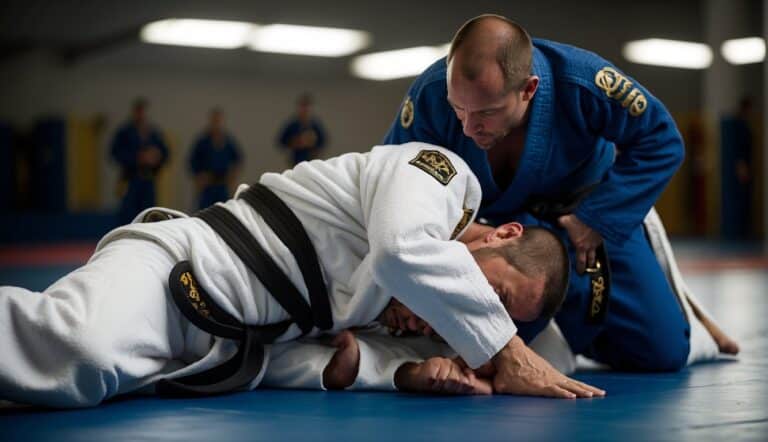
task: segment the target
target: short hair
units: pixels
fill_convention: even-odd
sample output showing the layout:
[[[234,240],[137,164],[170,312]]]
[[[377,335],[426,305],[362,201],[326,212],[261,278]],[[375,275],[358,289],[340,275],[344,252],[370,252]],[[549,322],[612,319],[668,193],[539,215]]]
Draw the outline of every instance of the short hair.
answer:
[[[476,33],[479,23],[486,20],[499,20],[507,25],[509,32],[497,49],[495,59],[501,70],[504,77],[505,91],[518,90],[524,86],[526,81],[531,74],[531,70],[533,47],[531,37],[525,29],[514,21],[500,15],[492,14],[484,14],[471,19],[462,25],[451,42],[447,60],[450,63],[458,49]],[[462,74],[470,80],[474,80],[481,72],[481,67],[474,63],[463,63],[460,67]]]
[[[495,247],[494,252],[501,256],[511,265],[526,276],[531,278],[544,277],[544,288],[542,298],[542,309],[539,318],[551,318],[558,312],[565,299],[569,285],[570,271],[570,263],[565,245],[560,237],[555,233],[547,228],[536,226],[525,226],[523,233],[519,239],[501,247]]]
[[[297,105],[302,106],[310,106],[312,105],[314,101],[313,96],[309,93],[307,92],[300,94],[296,101]]]
[[[132,104],[132,108],[134,111],[137,110],[142,110],[146,109],[149,105],[149,101],[144,97],[138,97],[133,100]]]

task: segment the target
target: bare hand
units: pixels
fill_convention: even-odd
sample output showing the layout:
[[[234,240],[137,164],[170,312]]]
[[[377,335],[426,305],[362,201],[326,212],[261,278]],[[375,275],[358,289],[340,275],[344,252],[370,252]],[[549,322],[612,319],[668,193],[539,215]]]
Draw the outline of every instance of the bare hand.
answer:
[[[748,184],[751,179],[751,175],[749,166],[747,162],[743,160],[739,160],[736,164],[736,175],[738,180],[740,184],[744,185]]]
[[[352,332],[346,330],[334,337],[331,343],[337,350],[323,372],[323,384],[328,390],[343,389],[353,384],[358,375],[360,357],[359,346]]]
[[[439,357],[433,357],[421,363],[407,363],[402,365],[395,374],[395,383],[399,390],[404,391],[454,395],[491,395],[493,390],[491,384],[488,380],[477,378],[470,368],[464,368],[451,359]]]
[[[582,222],[574,214],[568,214],[558,218],[560,225],[566,229],[573,244],[576,250],[577,262],[577,270],[580,274],[584,273],[586,268],[594,268],[596,260],[596,249],[602,244],[603,240],[602,236],[597,232]]]
[[[493,380],[494,391],[499,393],[560,398],[584,398],[601,397],[605,395],[605,391],[565,376],[558,371],[546,361],[525,345],[519,337],[515,336],[505,348],[496,355],[493,359],[497,372]]]
[[[154,167],[158,166],[162,159],[162,155],[160,151],[156,146],[150,146],[140,150],[138,154],[138,163],[142,166],[150,167]]]

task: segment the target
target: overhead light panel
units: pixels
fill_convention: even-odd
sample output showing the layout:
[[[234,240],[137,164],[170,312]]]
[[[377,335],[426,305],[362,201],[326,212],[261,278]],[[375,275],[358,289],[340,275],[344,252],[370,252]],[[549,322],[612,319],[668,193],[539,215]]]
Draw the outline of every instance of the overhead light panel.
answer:
[[[352,61],[351,68],[353,74],[361,78],[382,81],[417,76],[438,59],[447,55],[449,45],[441,45],[439,46],[424,46],[366,54],[357,57]]]
[[[257,51],[290,54],[307,55],[327,57],[338,57],[345,56],[365,48],[370,43],[370,36],[367,32],[356,30],[338,28],[305,26],[282,24],[273,24],[260,27],[254,30],[249,39],[249,48]]]
[[[691,69],[705,69],[711,65],[713,57],[711,48],[707,44],[684,41],[653,38],[629,42],[623,46],[622,54],[625,58],[633,63]]]
[[[721,45],[721,53],[727,62],[735,65],[757,63],[764,62],[766,51],[765,39],[759,37],[744,38],[727,40]]]
[[[256,26],[251,23],[231,21],[192,19],[167,19],[150,23],[144,26],[140,33],[142,41],[149,43],[223,49],[234,49],[244,46],[247,42],[249,36]]]

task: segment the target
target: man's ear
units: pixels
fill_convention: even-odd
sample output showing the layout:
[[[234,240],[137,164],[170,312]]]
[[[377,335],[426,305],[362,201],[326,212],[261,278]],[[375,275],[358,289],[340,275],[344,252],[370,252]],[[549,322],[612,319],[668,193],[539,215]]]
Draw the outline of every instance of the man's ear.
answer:
[[[485,239],[485,242],[489,243],[495,240],[500,239],[501,240],[521,237],[524,231],[524,227],[520,223],[514,222],[510,222],[496,227],[493,231],[489,232]]]
[[[527,79],[525,84],[522,90],[522,97],[523,101],[528,101],[532,100],[537,90],[539,82],[539,76],[533,75]]]

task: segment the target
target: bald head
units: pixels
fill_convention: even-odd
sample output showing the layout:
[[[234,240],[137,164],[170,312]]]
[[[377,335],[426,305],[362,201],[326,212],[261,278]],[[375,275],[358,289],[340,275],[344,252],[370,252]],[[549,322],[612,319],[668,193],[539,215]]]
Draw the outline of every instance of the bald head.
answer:
[[[530,37],[523,27],[500,15],[485,14],[474,18],[465,23],[458,31],[452,40],[448,57],[448,61],[454,74],[458,74],[470,81],[475,81],[497,69],[501,71],[504,81],[504,87],[505,91],[517,90],[523,87],[531,72],[532,44]]]

